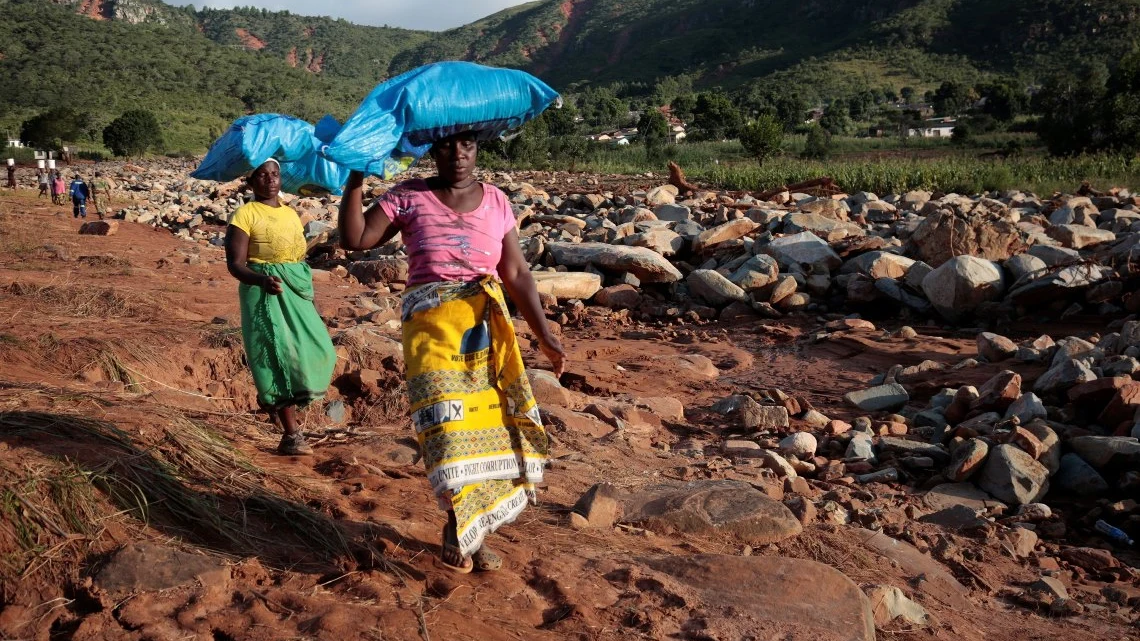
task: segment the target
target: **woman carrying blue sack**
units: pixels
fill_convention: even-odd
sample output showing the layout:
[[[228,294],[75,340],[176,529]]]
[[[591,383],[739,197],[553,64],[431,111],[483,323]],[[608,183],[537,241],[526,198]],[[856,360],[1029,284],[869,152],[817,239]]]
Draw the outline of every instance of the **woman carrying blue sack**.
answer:
[[[228,271],[238,280],[243,344],[257,390],[259,403],[283,434],[278,450],[281,455],[303,455],[313,453],[297,423],[296,409],[323,398],[330,383],[336,360],[336,354],[327,330],[315,307],[311,270],[304,260],[307,247],[298,212],[280,202],[281,173],[279,161],[271,159],[255,169],[246,180],[256,199],[238,208],[229,224],[226,239]]]

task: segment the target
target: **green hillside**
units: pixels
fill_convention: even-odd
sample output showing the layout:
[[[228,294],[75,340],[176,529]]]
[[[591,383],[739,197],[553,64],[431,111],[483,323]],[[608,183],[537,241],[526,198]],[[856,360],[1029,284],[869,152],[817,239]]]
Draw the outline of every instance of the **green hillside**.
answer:
[[[1001,78],[1023,87],[1038,84],[1057,70],[1105,75],[1133,47],[1140,22],[1140,0],[669,0],[539,0],[503,11],[463,27],[437,33],[355,25],[345,21],[254,9],[221,10],[171,6],[156,0],[0,0],[0,128],[13,133],[27,117],[54,107],[71,107],[90,114],[91,141],[105,124],[124,110],[142,106],[156,111],[167,130],[167,149],[198,151],[234,117],[253,111],[280,111],[314,120],[327,111],[343,118],[379,80],[428,62],[456,59],[527,69],[565,93],[617,83],[622,96],[647,96],[661,79],[678,78],[677,87],[726,88],[741,98],[795,94],[812,105],[872,91],[911,89],[919,96],[949,80],[969,86]]]
[[[544,0],[436,36],[396,57],[392,65],[396,71],[438,60],[460,57],[488,63],[526,68],[562,87],[584,82],[651,82],[658,77],[693,74],[699,85],[733,87],[753,83],[795,85],[797,90],[821,98],[882,86],[932,88],[946,80],[972,80],[994,73],[1035,81],[1060,68],[1070,68],[1078,62],[1110,64],[1132,48],[1140,16],[1140,0],[804,0]]]
[[[153,22],[95,21],[57,4],[34,0],[0,1],[0,129],[15,133],[24,119],[52,107],[68,107],[91,114],[90,138],[97,141],[101,128],[125,110],[142,107],[155,111],[165,128],[167,150],[201,150],[236,117],[254,111],[280,111],[315,120],[328,111],[344,118],[355,107],[369,81],[351,82],[290,67],[286,62],[273,56],[217,44],[194,30]]]

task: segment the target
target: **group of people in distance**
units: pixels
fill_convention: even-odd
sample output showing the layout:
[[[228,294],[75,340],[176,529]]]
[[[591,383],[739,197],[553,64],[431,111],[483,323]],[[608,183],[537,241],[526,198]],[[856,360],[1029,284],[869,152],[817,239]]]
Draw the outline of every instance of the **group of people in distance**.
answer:
[[[37,168],[36,173],[39,190],[38,197],[50,196],[53,205],[66,205],[69,201],[72,205],[74,218],[86,218],[88,200],[93,204],[100,219],[105,216],[109,192],[109,183],[102,178],[102,173],[96,170],[94,182],[87,183],[77,171],[70,183],[66,183],[61,169],[47,169]],[[9,188],[15,189],[15,166],[8,166],[8,180]]]
[[[345,185],[338,222],[341,245],[349,251],[376,248],[401,233],[410,268],[401,311],[406,390],[409,396],[411,417],[433,494],[446,517],[437,561],[456,573],[497,570],[504,560],[484,544],[485,536],[515,519],[533,501],[547,462],[549,444],[526,373],[507,303],[508,296],[527,322],[558,377],[565,368],[563,348],[544,316],[534,281],[519,246],[514,214],[504,192],[474,178],[478,145],[474,133],[455,135],[435,142],[430,153],[438,172],[429,179],[404,181],[363,209],[363,174],[353,171]],[[243,343],[262,407],[283,435],[277,452],[293,456],[313,452],[299,426],[296,408],[324,397],[337,359],[327,328],[316,310],[311,272],[304,260],[307,245],[298,213],[280,200],[280,165],[271,159],[255,169],[246,180],[255,198],[238,209],[230,221],[226,241],[228,272],[238,280]]]

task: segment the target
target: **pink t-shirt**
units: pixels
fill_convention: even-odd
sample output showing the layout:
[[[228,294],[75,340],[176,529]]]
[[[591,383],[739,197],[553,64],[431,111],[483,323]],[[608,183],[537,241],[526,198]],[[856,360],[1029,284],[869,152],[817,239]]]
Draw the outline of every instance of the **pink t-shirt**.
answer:
[[[424,180],[416,179],[401,183],[379,198],[380,208],[401,233],[409,255],[409,285],[441,281],[470,281],[495,272],[501,257],[503,239],[516,224],[512,209],[504,193],[495,186],[482,183],[483,197],[480,205],[471,212],[458,214],[443,204],[435,195]]]

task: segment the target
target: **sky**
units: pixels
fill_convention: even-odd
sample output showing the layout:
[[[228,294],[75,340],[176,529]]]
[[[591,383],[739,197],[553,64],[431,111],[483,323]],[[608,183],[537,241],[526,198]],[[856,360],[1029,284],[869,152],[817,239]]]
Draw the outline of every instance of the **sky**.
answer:
[[[321,3],[304,0],[190,0],[196,7],[231,8],[237,6],[252,6],[276,11],[285,10],[301,15],[329,15],[335,18],[343,18],[354,23],[379,26],[385,24],[396,27],[440,31],[467,24],[508,7],[523,3],[518,0],[327,0]]]

